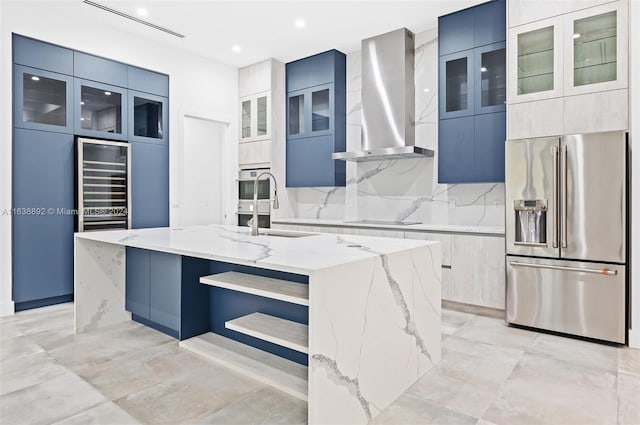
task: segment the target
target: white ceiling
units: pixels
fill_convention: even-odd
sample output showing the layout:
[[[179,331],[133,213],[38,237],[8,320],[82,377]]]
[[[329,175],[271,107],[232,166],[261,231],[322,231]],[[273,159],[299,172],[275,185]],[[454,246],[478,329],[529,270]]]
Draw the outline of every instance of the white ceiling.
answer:
[[[138,8],[143,7],[150,13],[143,19],[185,35],[182,39],[89,5],[77,0],[77,13],[100,22],[157,42],[174,46],[237,67],[247,66],[271,57],[287,62],[334,48],[346,53],[359,49],[362,39],[402,27],[406,27],[416,33],[437,27],[437,17],[482,2],[477,0],[354,1],[310,1],[306,0],[288,1],[236,1],[114,0],[94,0],[99,3],[135,16]],[[307,26],[301,30],[294,27],[295,18],[304,18]],[[243,50],[235,54],[230,48],[238,44]]]

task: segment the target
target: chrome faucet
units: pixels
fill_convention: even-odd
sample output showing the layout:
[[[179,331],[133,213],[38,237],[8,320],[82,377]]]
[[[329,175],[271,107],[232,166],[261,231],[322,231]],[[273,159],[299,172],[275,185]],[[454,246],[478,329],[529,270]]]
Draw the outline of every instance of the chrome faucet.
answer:
[[[275,177],[272,173],[266,171],[261,173],[256,177],[254,181],[253,194],[253,206],[252,217],[247,224],[251,227],[251,235],[255,236],[259,235],[258,220],[258,182],[260,178],[264,175],[269,175],[273,179],[274,183],[274,190],[273,209],[279,209],[279,203],[277,193],[277,181]]]

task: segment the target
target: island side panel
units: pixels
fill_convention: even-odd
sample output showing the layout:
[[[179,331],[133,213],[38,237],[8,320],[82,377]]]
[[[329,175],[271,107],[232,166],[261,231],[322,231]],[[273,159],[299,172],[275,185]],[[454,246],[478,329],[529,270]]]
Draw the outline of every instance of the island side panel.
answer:
[[[74,294],[75,332],[80,333],[94,330],[106,326],[126,321],[131,320],[131,314],[125,310],[126,248],[122,246],[78,238],[74,239]]]
[[[310,276],[309,424],[366,424],[405,391],[441,359],[441,261],[440,244],[433,244],[313,272]]]

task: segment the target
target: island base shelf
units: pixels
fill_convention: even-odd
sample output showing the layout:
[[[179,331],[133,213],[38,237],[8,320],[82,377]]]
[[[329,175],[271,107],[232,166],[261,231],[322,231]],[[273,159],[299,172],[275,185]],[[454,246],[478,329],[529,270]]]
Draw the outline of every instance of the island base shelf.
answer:
[[[283,358],[241,343],[211,332],[200,335],[179,342],[180,347],[199,355],[209,360],[223,365],[237,372],[271,386],[304,401],[308,401],[308,372],[307,367]]]
[[[225,328],[266,341],[303,353],[308,354],[308,326],[306,325],[261,313],[254,313],[244,316],[225,322]]]

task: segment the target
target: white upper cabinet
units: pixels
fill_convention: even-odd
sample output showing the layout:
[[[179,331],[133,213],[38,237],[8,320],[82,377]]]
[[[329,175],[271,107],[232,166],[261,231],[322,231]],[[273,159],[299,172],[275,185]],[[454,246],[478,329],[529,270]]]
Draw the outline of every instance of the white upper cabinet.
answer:
[[[617,1],[600,6],[582,10],[564,15],[564,48],[567,53],[564,58],[564,96],[627,88],[628,86],[628,3]]]
[[[562,96],[563,88],[562,74],[563,62],[563,44],[562,17],[555,17],[509,29],[508,38],[508,82],[508,103],[515,103],[546,99]]]
[[[628,1],[614,1],[592,7],[585,7],[598,2],[589,0],[577,1],[569,2],[569,7],[580,10],[510,28],[508,34],[508,103],[517,103],[612,90],[628,88]],[[515,11],[525,7],[517,2],[510,2],[510,14],[519,15]]]
[[[245,97],[240,99],[240,142],[248,142],[252,141],[265,140],[270,138],[270,123],[271,119],[270,94],[269,90],[261,93]]]

